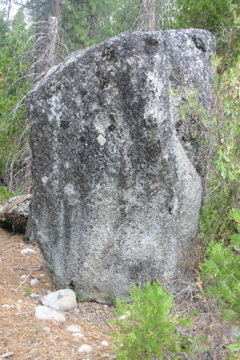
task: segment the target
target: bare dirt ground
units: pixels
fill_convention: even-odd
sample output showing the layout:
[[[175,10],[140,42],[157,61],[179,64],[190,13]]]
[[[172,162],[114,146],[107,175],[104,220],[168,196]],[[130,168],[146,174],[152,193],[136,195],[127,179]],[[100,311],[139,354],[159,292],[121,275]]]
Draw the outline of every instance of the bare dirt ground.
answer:
[[[0,360],[2,354],[11,353],[10,359],[18,360],[111,360],[115,358],[111,349],[112,341],[110,334],[114,329],[111,320],[114,316],[113,308],[109,306],[86,302],[79,302],[77,311],[65,313],[66,321],[63,325],[48,321],[40,321],[35,318],[35,309],[39,305],[38,301],[31,298],[32,294],[46,295],[48,290],[55,291],[54,286],[49,278],[43,259],[37,246],[24,243],[22,235],[13,235],[0,228]],[[184,315],[190,311],[196,311],[197,315],[194,319],[191,329],[186,331],[189,337],[204,336],[206,341],[207,350],[200,349],[196,352],[194,357],[186,357],[186,359],[209,360],[224,360],[228,358],[227,345],[230,343],[226,336],[226,330],[228,325],[221,320],[216,306],[199,295],[195,284],[192,291],[192,287],[188,286],[176,305],[174,312],[180,315]],[[66,331],[66,327],[73,324],[81,326],[84,331],[84,338],[74,338],[72,334]],[[78,349],[83,344],[89,344],[93,350],[90,354],[79,354]],[[36,251],[37,255],[21,255],[21,249],[30,248]],[[36,277],[40,282],[35,286],[31,288],[30,281]],[[103,345],[102,341],[109,343]],[[46,327],[51,330],[46,332]]]
[[[26,244],[23,241],[21,235],[13,235],[0,228],[0,359],[2,354],[11,353],[9,358],[18,360],[90,360],[94,359],[103,360],[109,360],[114,358],[111,348],[111,343],[112,339],[110,335],[113,331],[112,324],[108,321],[113,318],[112,308],[106,305],[101,305],[93,303],[80,302],[77,310],[71,313],[65,313],[66,321],[64,324],[58,324],[48,321],[40,321],[35,318],[35,310],[38,305],[38,300],[34,300],[29,296],[34,293],[41,295],[46,295],[47,290],[55,290],[46,270],[43,259],[37,246]],[[73,324],[78,325],[82,327],[84,331],[84,339],[74,338],[72,334],[66,331],[66,327]],[[94,350],[88,354],[78,354],[78,348],[83,344],[89,344]],[[21,255],[21,250],[25,248],[33,248],[37,253],[37,255]],[[40,279],[39,283],[33,287],[30,286],[30,281],[34,278]],[[108,346],[100,344],[103,341],[107,342]],[[46,331],[45,327],[50,328],[50,333]],[[21,277],[23,275],[27,276],[25,278]]]

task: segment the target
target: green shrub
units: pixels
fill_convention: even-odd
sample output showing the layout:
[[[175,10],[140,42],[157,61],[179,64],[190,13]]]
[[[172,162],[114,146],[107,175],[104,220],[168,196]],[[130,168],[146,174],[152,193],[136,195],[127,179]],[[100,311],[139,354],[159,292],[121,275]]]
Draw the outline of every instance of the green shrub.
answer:
[[[207,258],[201,266],[202,279],[206,281],[206,293],[216,299],[221,308],[225,319],[232,319],[240,322],[240,210],[238,209],[230,212],[229,218],[237,223],[236,229],[236,233],[230,236],[230,243],[226,244],[223,242],[211,242],[207,250]]]
[[[158,360],[165,359],[182,359],[183,353],[189,353],[191,346],[190,339],[182,334],[177,330],[177,326],[188,326],[190,322],[186,319],[171,315],[170,311],[173,305],[173,296],[162,288],[157,281],[153,283],[148,282],[143,287],[133,286],[130,292],[132,304],[121,301],[117,301],[116,310],[117,314],[121,316],[115,321],[119,328],[119,332],[112,334],[116,341],[115,350],[117,354],[116,360],[140,360],[138,359],[148,360],[157,358]]]
[[[228,216],[230,210],[238,207],[239,199],[240,167],[239,168],[240,156],[239,148],[240,146],[239,138],[240,128],[240,105],[239,98],[240,76],[240,57],[236,65],[223,74],[220,74],[217,80],[217,91],[216,95],[217,99],[216,114],[206,125],[212,135],[212,141],[214,145],[215,152],[213,162],[210,167],[208,186],[207,192],[203,209],[201,216],[201,227],[200,238],[204,243],[208,243],[212,240],[217,240],[222,239],[227,240],[234,230],[233,222]],[[216,61],[222,61],[216,57]]]
[[[228,359],[229,360],[239,360],[240,350],[240,338],[238,338],[238,342],[230,345],[229,344],[228,349],[229,349],[231,354],[230,355]]]
[[[16,192],[9,192],[5,186],[0,186],[0,206],[5,204],[9,199],[17,194]]]

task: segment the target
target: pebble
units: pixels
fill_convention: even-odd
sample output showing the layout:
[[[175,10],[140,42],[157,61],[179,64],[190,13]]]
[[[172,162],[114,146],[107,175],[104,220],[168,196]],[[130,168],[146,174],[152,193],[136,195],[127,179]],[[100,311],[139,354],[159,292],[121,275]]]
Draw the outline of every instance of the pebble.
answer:
[[[49,308],[46,306],[38,306],[35,311],[35,317],[39,320],[53,320],[57,322],[58,323],[62,323],[66,321],[66,319],[64,315],[59,313],[53,309]]]
[[[78,325],[70,325],[66,327],[66,329],[68,332],[77,333],[82,333],[82,335],[84,331],[83,328]]]
[[[109,343],[106,341],[102,341],[101,344],[103,346],[109,346]]]
[[[8,358],[13,356],[15,354],[12,352],[7,352],[9,353],[5,353],[1,355],[0,354],[0,358]]]
[[[48,327],[43,327],[43,331],[47,332],[48,333],[52,332],[50,331],[52,330]]]
[[[91,346],[87,344],[84,344],[78,348],[78,353],[88,353],[92,352],[92,348]]]
[[[28,248],[24,248],[26,249],[21,250],[21,255],[33,255],[37,254],[35,250]]]
[[[41,295],[35,293],[31,293],[33,294],[30,294],[30,298],[34,300],[40,300],[41,296]]]
[[[6,304],[3,304],[2,307],[5,308],[10,308],[10,305]]]
[[[72,336],[75,338],[80,338],[84,340],[86,340],[86,339],[82,333],[78,332],[76,333],[72,333]]]
[[[38,284],[39,284],[40,281],[36,278],[32,278],[34,279],[31,279],[30,284],[30,286],[34,287],[35,286]]]
[[[121,321],[122,320],[124,320],[128,318],[128,316],[124,315],[122,315],[117,319]]]
[[[229,329],[228,327],[225,331],[225,335],[228,339],[232,341],[236,341],[238,337],[239,339],[240,337],[240,327],[232,326],[231,325]]]
[[[75,294],[71,289],[62,289],[57,291],[49,293],[49,294],[41,298],[40,301],[42,305],[47,306],[56,310],[61,311],[68,311],[76,309],[77,307],[76,295]]]
[[[26,275],[21,275],[20,278],[22,280],[26,278],[28,276]]]

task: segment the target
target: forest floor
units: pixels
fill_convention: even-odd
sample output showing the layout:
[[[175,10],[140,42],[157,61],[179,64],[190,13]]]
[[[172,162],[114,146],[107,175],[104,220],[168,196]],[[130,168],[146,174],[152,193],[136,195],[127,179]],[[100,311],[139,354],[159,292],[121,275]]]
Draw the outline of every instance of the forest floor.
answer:
[[[115,358],[111,348],[113,340],[110,334],[115,330],[110,320],[114,318],[113,306],[102,305],[91,302],[79,302],[76,311],[65,313],[66,323],[58,324],[48,321],[37,320],[35,316],[35,309],[39,305],[38,300],[31,298],[32,293],[45,296],[48,290],[55,291],[54,285],[50,279],[41,254],[37,246],[24,243],[23,236],[9,233],[0,228],[0,360],[2,354],[10,353],[10,358],[16,360],[110,360]],[[194,318],[192,328],[186,331],[189,337],[203,336],[208,349],[199,349],[194,357],[186,357],[186,359],[211,360],[224,360],[228,358],[227,347],[229,343],[226,334],[229,325],[220,320],[220,315],[215,305],[200,296],[196,296],[198,286],[193,287],[190,283],[186,288],[175,307],[174,311],[179,315],[184,315],[190,311],[194,311],[198,315]],[[77,338],[67,331],[66,327],[72,324],[82,326],[84,338]],[[92,353],[78,354],[78,349],[83,343],[92,346]],[[36,255],[22,255],[20,251],[25,248],[30,248],[36,251]],[[35,278],[39,280],[38,284],[32,288],[30,281]]]
[[[12,353],[9,358],[19,360],[78,360],[83,359],[88,360],[92,359],[105,360],[115,359],[111,350],[111,343],[112,339],[109,333],[113,332],[113,325],[109,322],[114,316],[111,306],[86,302],[79,302],[77,310],[70,313],[65,313],[66,322],[62,324],[58,324],[48,321],[43,321],[35,319],[35,310],[38,305],[38,300],[34,300],[29,296],[33,293],[46,296],[47,290],[55,290],[46,270],[43,259],[37,246],[26,244],[23,241],[23,236],[9,233],[0,228],[0,356],[7,353]],[[84,331],[84,339],[75,338],[71,333],[66,331],[66,327],[73,324],[78,325],[82,327]],[[93,349],[91,353],[87,354],[79,354],[78,349],[84,343],[90,345]],[[37,255],[22,255],[21,250],[25,248],[30,248],[36,251]],[[40,281],[36,286],[30,287],[30,280],[37,277]],[[100,342],[105,342],[104,346]]]

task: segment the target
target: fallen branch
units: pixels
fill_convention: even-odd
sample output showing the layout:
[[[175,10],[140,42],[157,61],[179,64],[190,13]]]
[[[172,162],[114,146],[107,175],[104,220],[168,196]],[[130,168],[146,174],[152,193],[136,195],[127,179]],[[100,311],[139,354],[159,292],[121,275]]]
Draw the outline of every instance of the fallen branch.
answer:
[[[20,284],[16,289],[14,289],[12,288],[13,291],[15,291],[19,290],[26,281],[30,276],[32,273],[31,271]]]

